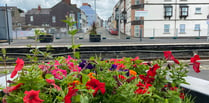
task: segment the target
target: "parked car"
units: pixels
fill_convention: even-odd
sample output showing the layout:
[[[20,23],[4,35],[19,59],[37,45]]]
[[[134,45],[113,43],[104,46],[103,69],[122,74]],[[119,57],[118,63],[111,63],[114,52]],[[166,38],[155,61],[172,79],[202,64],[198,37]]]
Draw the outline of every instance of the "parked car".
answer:
[[[110,29],[110,33],[113,35],[118,35],[118,33],[117,29]]]

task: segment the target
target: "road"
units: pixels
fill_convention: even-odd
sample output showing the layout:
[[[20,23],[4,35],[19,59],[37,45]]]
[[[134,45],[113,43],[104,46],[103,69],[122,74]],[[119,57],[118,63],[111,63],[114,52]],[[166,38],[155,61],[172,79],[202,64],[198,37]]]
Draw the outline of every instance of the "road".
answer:
[[[185,43],[196,44],[200,43],[209,44],[209,40],[208,42],[206,38],[197,39],[193,38],[186,38],[172,39],[172,37],[168,38],[158,38],[152,39],[146,38],[142,38],[142,41],[140,41],[140,38],[136,38],[126,39],[125,35],[121,34],[120,40],[118,35],[112,35],[104,28],[99,28],[98,27],[97,32],[102,35],[100,36],[103,37],[101,38],[106,37],[106,39],[102,39],[101,42],[89,42],[89,35],[86,33],[77,33],[75,36],[75,43],[81,44],[84,45],[92,45],[90,44],[99,45],[111,45],[116,44],[114,45],[121,44],[170,44],[168,43],[180,44]],[[53,42],[51,43],[37,43],[37,45],[43,45],[41,46],[48,45],[67,45],[71,44],[71,36],[67,35],[55,35],[55,37],[58,37],[61,39],[57,39],[55,38]],[[35,43],[36,45],[35,40],[31,39],[14,39],[12,43],[11,41],[11,45],[15,45],[13,46],[20,45],[25,45],[29,44],[34,45]],[[8,46],[8,43],[0,43],[0,47],[2,45]],[[84,39],[81,39],[82,38]]]

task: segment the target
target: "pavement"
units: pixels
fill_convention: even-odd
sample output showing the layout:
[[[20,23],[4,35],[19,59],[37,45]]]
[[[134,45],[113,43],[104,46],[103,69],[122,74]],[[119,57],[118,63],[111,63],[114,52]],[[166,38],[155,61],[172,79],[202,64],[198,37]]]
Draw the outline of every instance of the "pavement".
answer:
[[[89,42],[89,37],[88,33],[77,33],[75,36],[75,42],[76,44],[87,45],[121,45],[125,44],[138,45],[158,45],[173,44],[177,45],[192,44],[209,44],[209,42],[206,37],[201,37],[200,39],[196,39],[196,37],[189,37],[187,38],[183,37],[179,37],[176,39],[175,39],[172,37],[156,38],[152,39],[148,38],[133,38],[127,39],[128,36],[125,35],[121,33],[121,35],[111,35],[106,29],[102,28],[98,28],[98,33],[101,34],[102,39],[101,42]],[[7,43],[0,43],[0,46],[25,46],[28,44],[40,46],[50,45],[55,46],[70,45],[71,43],[71,36],[70,36],[66,34],[58,34],[53,37],[55,37],[53,42],[51,43],[41,43],[37,42],[37,44],[34,39],[14,39],[13,42],[10,43],[10,45]],[[105,39],[102,38],[106,37],[105,38]],[[58,38],[60,39],[55,39]]]

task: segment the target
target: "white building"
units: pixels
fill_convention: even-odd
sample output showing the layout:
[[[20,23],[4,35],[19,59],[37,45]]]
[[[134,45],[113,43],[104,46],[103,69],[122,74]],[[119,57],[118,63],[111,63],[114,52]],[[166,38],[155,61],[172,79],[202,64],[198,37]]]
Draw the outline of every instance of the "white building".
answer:
[[[120,9],[121,16],[123,11],[126,11],[126,17],[125,21],[123,20],[120,21],[120,31],[125,34],[134,37],[188,37],[207,36],[207,30],[208,26],[206,22],[207,18],[207,15],[209,15],[209,0],[119,0],[115,7],[116,8]],[[118,25],[118,20],[116,20]],[[113,9],[113,13],[115,12]]]
[[[87,18],[85,14],[86,13],[81,10],[81,20],[80,18],[81,28],[84,33],[88,32],[87,31],[87,27],[88,29],[87,24]]]
[[[144,0],[144,10],[148,12],[148,15],[144,17],[144,37],[194,37],[203,36],[207,36],[207,30],[208,26],[206,22],[207,16],[209,13],[209,0]]]

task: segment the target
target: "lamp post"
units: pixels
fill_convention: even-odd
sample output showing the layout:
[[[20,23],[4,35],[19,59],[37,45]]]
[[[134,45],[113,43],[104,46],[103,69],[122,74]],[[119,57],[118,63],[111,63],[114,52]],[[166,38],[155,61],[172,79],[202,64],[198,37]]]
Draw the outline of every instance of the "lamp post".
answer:
[[[209,16],[208,14],[207,19],[208,28],[207,33],[207,42],[209,39]]]

